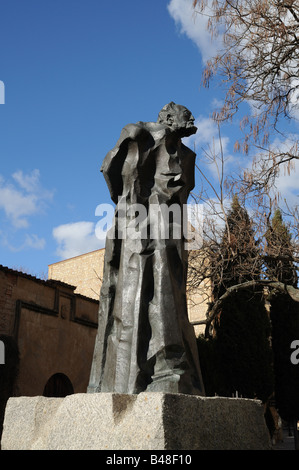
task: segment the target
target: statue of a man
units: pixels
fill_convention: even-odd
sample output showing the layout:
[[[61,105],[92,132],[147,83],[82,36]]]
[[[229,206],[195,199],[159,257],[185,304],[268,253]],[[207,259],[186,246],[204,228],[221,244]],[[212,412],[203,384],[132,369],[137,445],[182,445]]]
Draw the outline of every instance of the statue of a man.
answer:
[[[109,392],[135,394],[146,390],[172,393],[205,394],[198,357],[194,330],[188,319],[186,294],[187,254],[182,226],[182,220],[174,216],[168,223],[168,236],[161,237],[150,216],[154,209],[162,205],[179,207],[181,214],[194,183],[195,154],[181,142],[181,138],[192,135],[197,132],[191,112],[183,106],[171,102],[160,111],[157,122],[140,122],[125,126],[115,147],[106,155],[101,169],[109,188],[112,200],[116,203],[114,225],[107,235],[104,266],[104,276],[100,296],[99,321],[88,392]],[[124,229],[129,225],[136,207],[143,207],[147,215],[139,220],[140,237],[124,236]],[[173,235],[179,230],[180,237]]]

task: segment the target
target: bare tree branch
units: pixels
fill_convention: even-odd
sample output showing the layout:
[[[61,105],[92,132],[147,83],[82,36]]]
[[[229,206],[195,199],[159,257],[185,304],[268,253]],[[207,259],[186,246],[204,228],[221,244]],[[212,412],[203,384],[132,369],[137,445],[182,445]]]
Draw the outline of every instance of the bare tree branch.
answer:
[[[251,145],[255,145],[266,150],[258,155],[257,161],[267,160],[267,165],[263,166],[264,177],[269,179],[277,174],[277,167],[299,157],[297,136],[289,148],[279,152],[268,147],[270,133],[285,133],[279,123],[285,124],[285,119],[296,119],[298,108],[299,81],[298,74],[299,52],[299,3],[291,0],[194,0],[193,5],[197,13],[209,16],[209,28],[212,38],[216,35],[223,34],[223,47],[207,64],[203,73],[202,84],[207,87],[216,75],[220,78],[225,94],[224,104],[220,110],[213,113],[214,119],[219,122],[231,120],[239,111],[242,103],[250,104],[250,113],[239,121],[244,134],[243,143],[236,142],[236,148],[248,153]],[[254,176],[252,185],[259,180]]]

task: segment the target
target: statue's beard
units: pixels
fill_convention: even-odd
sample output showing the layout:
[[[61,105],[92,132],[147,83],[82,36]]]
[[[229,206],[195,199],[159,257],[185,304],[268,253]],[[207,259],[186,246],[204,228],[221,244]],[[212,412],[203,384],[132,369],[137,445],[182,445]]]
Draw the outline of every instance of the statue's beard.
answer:
[[[183,125],[173,125],[169,126],[176,135],[181,138],[186,137],[188,137],[197,132],[197,128],[198,127],[194,126],[194,121],[191,121],[187,122]]]
[[[196,133],[197,131],[197,127],[192,123],[188,123],[186,128],[184,129],[185,133],[186,138],[187,137],[191,135]]]
[[[197,128],[198,127],[194,126],[193,120],[192,122],[188,122],[185,127],[184,127],[180,129],[180,133],[181,137],[188,137],[196,133],[197,132]]]

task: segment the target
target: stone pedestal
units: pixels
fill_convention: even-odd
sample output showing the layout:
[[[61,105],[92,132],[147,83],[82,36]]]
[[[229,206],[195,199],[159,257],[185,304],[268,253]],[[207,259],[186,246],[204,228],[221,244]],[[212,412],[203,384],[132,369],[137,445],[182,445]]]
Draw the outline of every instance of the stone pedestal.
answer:
[[[18,397],[10,398],[7,404],[1,446],[3,450],[170,450],[270,450],[270,440],[263,414],[263,408],[260,402],[255,400],[214,397],[202,397],[178,394],[150,393],[145,392],[138,395],[130,395],[103,393],[70,395],[65,398],[27,397]]]

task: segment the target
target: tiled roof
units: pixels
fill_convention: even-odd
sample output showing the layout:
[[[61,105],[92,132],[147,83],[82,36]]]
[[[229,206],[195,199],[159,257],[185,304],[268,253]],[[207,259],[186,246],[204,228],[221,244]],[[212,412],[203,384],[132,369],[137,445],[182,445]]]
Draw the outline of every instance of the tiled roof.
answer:
[[[59,285],[65,287],[67,287],[75,291],[76,287],[76,286],[71,285],[58,280],[51,280],[53,279],[47,280],[43,280],[36,277],[30,274],[10,268],[7,267],[0,264],[0,271],[1,271],[21,276],[28,279],[51,286],[52,285]]]

